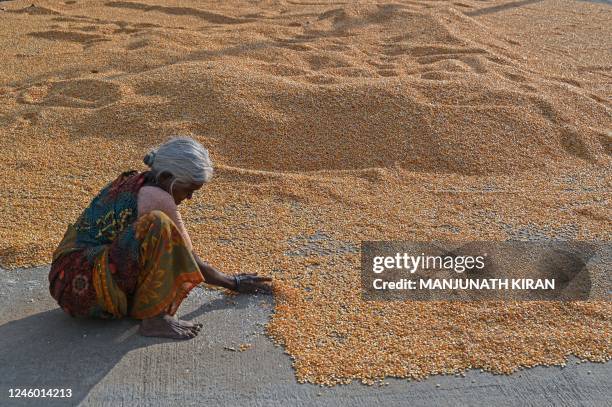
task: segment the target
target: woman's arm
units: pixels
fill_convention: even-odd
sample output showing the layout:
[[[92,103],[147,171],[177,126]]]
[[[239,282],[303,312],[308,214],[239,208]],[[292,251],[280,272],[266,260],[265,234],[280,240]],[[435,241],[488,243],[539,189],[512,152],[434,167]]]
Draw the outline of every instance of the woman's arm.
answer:
[[[193,251],[193,246],[190,237],[186,229],[179,211],[171,195],[162,189],[157,187],[149,186],[144,186],[139,190],[137,201],[139,217],[146,213],[155,210],[159,210],[165,213],[173,222],[182,236],[188,250]]]
[[[194,257],[207,284],[219,286],[232,290],[236,290],[236,282],[235,278],[218,271],[211,266],[207,263],[202,261],[197,255],[196,253],[192,251]]]

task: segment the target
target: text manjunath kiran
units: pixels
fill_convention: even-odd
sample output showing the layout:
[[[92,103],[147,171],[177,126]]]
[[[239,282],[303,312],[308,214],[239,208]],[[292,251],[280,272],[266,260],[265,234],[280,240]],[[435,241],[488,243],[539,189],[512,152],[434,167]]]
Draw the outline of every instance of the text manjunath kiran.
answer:
[[[500,278],[498,279],[421,279],[417,280],[413,279],[402,279],[394,281],[386,281],[382,279],[377,279],[373,280],[373,288],[379,290],[472,290],[555,290],[555,279],[516,279]]]

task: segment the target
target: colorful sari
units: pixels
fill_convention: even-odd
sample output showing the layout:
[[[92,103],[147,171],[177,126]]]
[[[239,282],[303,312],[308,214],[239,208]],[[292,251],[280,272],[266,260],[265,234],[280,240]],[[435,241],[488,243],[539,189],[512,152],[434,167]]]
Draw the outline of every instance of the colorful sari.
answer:
[[[204,281],[203,277],[193,255],[186,246],[182,236],[176,226],[166,214],[160,211],[152,211],[137,218],[137,198],[139,189],[143,186],[145,174],[133,170],[121,174],[117,179],[105,186],[82,213],[76,222],[68,227],[61,242],[53,254],[49,278],[51,294],[65,312],[73,316],[108,318],[119,318],[127,316],[139,319],[149,318],[164,312],[174,315],[182,301],[193,288]]]

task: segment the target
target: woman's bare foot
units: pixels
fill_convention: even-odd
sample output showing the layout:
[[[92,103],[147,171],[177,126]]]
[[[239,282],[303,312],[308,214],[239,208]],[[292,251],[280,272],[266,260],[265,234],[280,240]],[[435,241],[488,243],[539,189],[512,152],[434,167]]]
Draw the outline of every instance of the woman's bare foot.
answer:
[[[202,324],[185,321],[179,319],[175,316],[171,316],[165,313],[163,313],[155,317],[142,320],[140,327],[139,333],[144,336],[165,337],[175,339],[189,339],[197,336],[202,326]]]

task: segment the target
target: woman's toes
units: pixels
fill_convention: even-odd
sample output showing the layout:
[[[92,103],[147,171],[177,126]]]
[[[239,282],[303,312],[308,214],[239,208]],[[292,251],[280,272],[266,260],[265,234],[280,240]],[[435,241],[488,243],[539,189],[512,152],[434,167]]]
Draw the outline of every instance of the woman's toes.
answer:
[[[176,330],[179,332],[179,338],[182,339],[187,339],[191,338],[191,332],[187,329],[180,329]]]
[[[186,328],[190,328],[194,326],[194,324],[192,322],[184,320],[179,319],[178,322],[180,326]]]
[[[157,318],[154,318],[143,320],[140,326],[139,330],[142,335],[147,336],[165,337],[175,339],[190,339],[196,337],[202,327],[202,324],[184,321],[172,316],[166,314]]]

